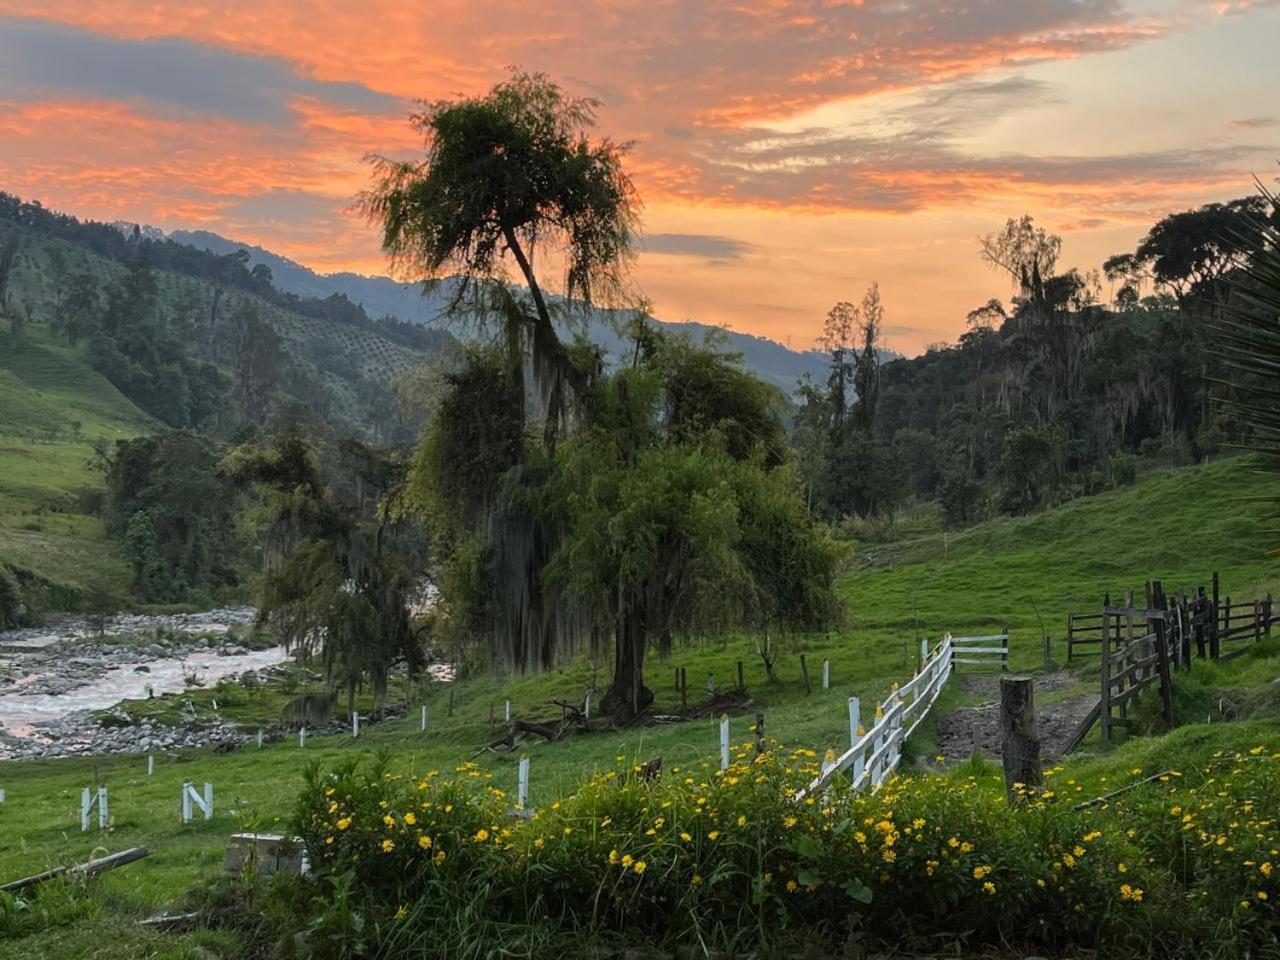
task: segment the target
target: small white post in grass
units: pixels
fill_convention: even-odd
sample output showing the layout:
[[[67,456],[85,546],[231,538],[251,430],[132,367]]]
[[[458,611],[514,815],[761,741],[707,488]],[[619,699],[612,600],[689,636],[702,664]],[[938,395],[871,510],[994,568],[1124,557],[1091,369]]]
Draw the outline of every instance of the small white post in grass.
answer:
[[[4,788],[0,788],[0,804],[4,803],[6,798],[6,793]]]
[[[206,822],[213,818],[213,785],[209,783],[204,784],[203,797],[195,788],[193,782],[185,781],[182,787],[182,820],[185,824],[193,820],[193,804],[200,809]]]
[[[425,732],[427,728],[428,718],[427,706],[423,704],[420,711],[420,730]]]
[[[505,700],[504,715],[505,722],[510,723],[511,719],[511,703],[510,699]]]
[[[821,764],[821,774],[824,781],[824,789],[823,793],[824,797],[829,793],[830,786],[826,779],[831,770],[835,768],[836,764],[836,757],[833,750],[828,749]]]
[[[358,738],[360,734],[360,718],[357,711],[353,711],[351,718],[352,722],[352,732],[353,738]]]
[[[91,813],[95,805],[97,806],[99,829],[106,829],[108,821],[108,796],[106,787],[98,787],[95,793],[89,788],[82,788],[81,820],[82,832],[88,831]]]
[[[727,769],[730,763],[729,728],[729,720],[727,714],[722,714],[720,722],[720,747],[721,769]]]
[[[528,797],[529,773],[529,757],[522,757],[519,762],[518,775],[517,810],[522,811],[526,808]]]
[[[301,749],[305,747],[307,732],[305,726],[302,726],[299,731],[299,745]]]
[[[589,721],[591,713],[591,694],[589,690],[585,696],[584,705],[584,719]]]
[[[258,749],[262,748],[264,741],[264,733],[262,729],[258,728],[256,735],[256,741]]]
[[[830,659],[824,658],[823,662],[822,687],[825,690],[830,688]]]
[[[218,704],[216,699],[212,699],[212,707],[215,713],[218,709]]]
[[[147,772],[148,776],[153,775],[154,771],[154,760],[153,755],[148,754],[147,759]]]

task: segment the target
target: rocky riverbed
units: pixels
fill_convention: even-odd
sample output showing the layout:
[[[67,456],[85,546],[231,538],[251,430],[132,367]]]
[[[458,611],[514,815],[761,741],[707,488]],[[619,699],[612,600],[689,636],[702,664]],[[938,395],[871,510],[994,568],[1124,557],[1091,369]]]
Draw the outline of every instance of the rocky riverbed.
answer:
[[[287,659],[282,647],[254,651],[242,642],[256,616],[253,608],[233,608],[196,614],[151,616],[123,615],[98,625],[74,618],[43,628],[0,633],[0,758],[18,759],[152,751],[237,743],[247,738],[236,727],[213,716],[189,716],[179,728],[153,724],[100,726],[94,714],[127,699],[142,699],[260,671]]]

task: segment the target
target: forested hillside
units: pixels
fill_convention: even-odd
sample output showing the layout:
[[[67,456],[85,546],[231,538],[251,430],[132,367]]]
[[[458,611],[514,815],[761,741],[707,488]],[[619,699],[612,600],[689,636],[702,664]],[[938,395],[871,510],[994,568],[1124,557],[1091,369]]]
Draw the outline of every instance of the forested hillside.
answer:
[[[84,345],[92,365],[132,401],[167,426],[229,430],[239,423],[263,423],[270,419],[312,417],[374,440],[408,439],[392,396],[393,377],[416,367],[453,340],[447,333],[370,320],[362,309],[341,296],[307,300],[279,291],[266,268],[250,268],[244,255],[217,256],[195,248],[49,212],[38,204],[0,193],[0,311],[19,336],[27,324],[45,324],[70,345]]]
[[[444,315],[452,285],[446,281],[434,291],[424,293],[419,285],[402,283],[385,276],[366,276],[349,272],[320,274],[262,247],[239,243],[208,231],[175,231],[169,235],[172,240],[225,256],[244,250],[249,254],[249,266],[266,265],[271,271],[277,287],[301,297],[327,298],[337,294],[363,306],[371,316],[391,316],[413,324],[436,327],[448,322]],[[802,378],[822,375],[825,365],[825,355],[814,349],[791,349],[771,339],[709,326],[692,320],[673,322],[654,319],[655,325],[673,335],[687,334],[696,345],[714,338],[726,349],[741,355],[745,367],[790,396]],[[615,362],[626,356],[630,345],[618,329],[621,318],[611,311],[597,309],[586,312],[585,336],[602,347]],[[566,324],[560,323],[561,331],[571,336]]]
[[[1143,466],[1195,463],[1251,438],[1226,405],[1255,377],[1240,376],[1229,386],[1221,344],[1224,318],[1254,309],[1246,267],[1269,245],[1267,227],[1280,221],[1268,197],[1256,196],[1169,215],[1154,224],[1133,252],[1111,256],[1099,270],[1058,270],[1061,240],[1023,216],[982,240],[978,253],[993,269],[993,289],[1013,283],[1016,293],[1007,304],[996,298],[969,313],[967,329],[955,344],[932,347],[922,356],[879,364],[874,358],[884,309],[877,296],[833,307],[822,339],[829,358],[827,377],[802,389],[795,442],[815,509],[832,520],[847,516],[891,518],[906,503],[937,500],[947,524],[959,527],[997,514],[1020,515],[1085,494],[1131,483]]]

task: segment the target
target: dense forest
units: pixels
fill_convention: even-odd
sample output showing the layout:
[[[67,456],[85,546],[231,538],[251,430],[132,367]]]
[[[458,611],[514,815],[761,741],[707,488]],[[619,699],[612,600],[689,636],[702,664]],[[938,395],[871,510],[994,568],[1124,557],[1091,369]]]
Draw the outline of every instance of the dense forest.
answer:
[[[976,243],[976,253],[1017,291],[1007,304],[996,298],[968,313],[966,331],[954,345],[936,345],[919,357],[878,364],[875,353],[885,310],[874,287],[860,304],[839,303],[827,317],[821,344],[830,356],[829,378],[801,389],[794,440],[814,510],[832,521],[851,516],[889,518],[906,504],[936,500],[948,524],[962,526],[997,513],[1021,514],[1133,480],[1142,463],[1190,464],[1247,439],[1226,408],[1210,399],[1229,400],[1221,352],[1215,348],[1226,316],[1250,300],[1245,268],[1267,250],[1278,215],[1269,197],[1253,196],[1167,216],[1151,227],[1134,251],[1111,256],[1098,271],[1058,270],[1061,240],[1023,216]]]

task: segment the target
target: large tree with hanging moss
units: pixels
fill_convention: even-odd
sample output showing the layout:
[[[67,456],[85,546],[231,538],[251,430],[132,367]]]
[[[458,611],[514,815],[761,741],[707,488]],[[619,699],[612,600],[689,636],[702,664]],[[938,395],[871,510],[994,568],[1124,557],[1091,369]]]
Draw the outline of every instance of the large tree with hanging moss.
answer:
[[[625,147],[592,134],[596,101],[571,98],[543,75],[516,74],[484,96],[426,104],[412,122],[426,137],[426,156],[412,163],[375,158],[375,186],[361,199],[365,212],[382,229],[384,246],[401,272],[430,284],[450,278],[454,315],[488,322],[492,336],[440,376],[437,405],[411,472],[410,499],[429,520],[437,541],[442,624],[462,637],[489,636],[491,661],[515,669],[542,669],[590,645],[612,643],[616,668],[603,707],[619,722],[631,719],[651,701],[642,673],[647,647],[668,648],[677,634],[751,624],[766,630],[825,621],[835,609],[831,586],[835,554],[824,533],[809,520],[784,456],[784,434],[777,395],[728,356],[665,339],[640,313],[631,325],[630,368],[607,374],[594,344],[562,341],[555,322],[594,304],[615,304],[623,296],[638,203],[622,165]],[[537,265],[563,268],[562,298],[549,296]],[[525,287],[507,283],[512,264]]]

